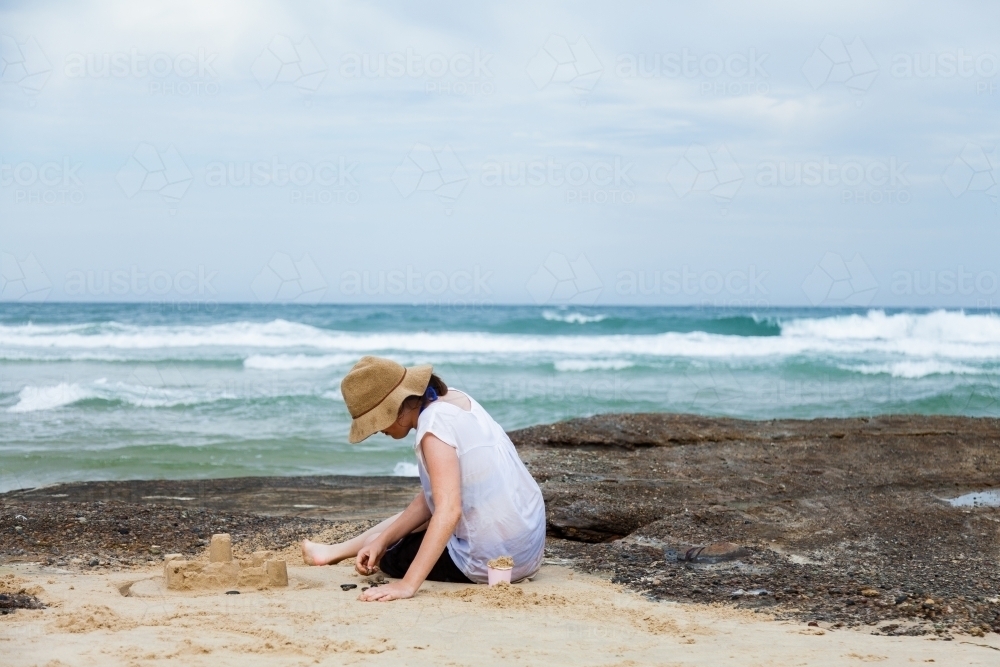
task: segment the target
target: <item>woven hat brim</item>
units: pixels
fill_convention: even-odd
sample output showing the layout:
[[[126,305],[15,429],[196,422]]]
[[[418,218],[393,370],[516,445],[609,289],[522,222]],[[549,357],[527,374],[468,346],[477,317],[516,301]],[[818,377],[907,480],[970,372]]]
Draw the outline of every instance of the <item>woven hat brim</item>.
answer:
[[[430,380],[433,370],[433,365],[421,365],[407,368],[403,381],[374,408],[360,417],[352,420],[349,435],[349,444],[356,444],[389,427],[396,421],[400,405],[409,396],[423,394]]]

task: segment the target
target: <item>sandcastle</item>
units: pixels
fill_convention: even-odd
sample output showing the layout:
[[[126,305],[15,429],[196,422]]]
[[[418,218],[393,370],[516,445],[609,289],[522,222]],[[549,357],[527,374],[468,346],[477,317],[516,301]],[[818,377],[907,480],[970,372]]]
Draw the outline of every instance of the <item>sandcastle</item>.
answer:
[[[209,547],[209,562],[183,560],[178,553],[167,555],[164,571],[167,588],[173,590],[187,590],[219,588],[252,588],[283,587],[288,585],[287,568],[284,560],[275,559],[273,551],[256,551],[250,559],[234,560],[232,553],[232,542],[229,534],[214,534]]]

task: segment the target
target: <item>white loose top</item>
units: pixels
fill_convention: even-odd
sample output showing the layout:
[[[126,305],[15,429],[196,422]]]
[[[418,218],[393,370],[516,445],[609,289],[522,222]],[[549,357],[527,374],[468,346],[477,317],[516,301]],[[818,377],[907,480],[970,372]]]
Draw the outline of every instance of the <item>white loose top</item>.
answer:
[[[456,449],[459,458],[461,477],[462,512],[454,533],[446,546],[455,565],[473,582],[487,583],[487,561],[506,554],[514,559],[512,581],[533,575],[541,566],[545,540],[545,509],[540,489],[520,459],[513,444],[501,426],[472,398],[468,397],[472,408],[467,411],[456,405],[440,400],[430,403],[418,417],[415,449],[421,485],[428,507],[434,512],[430,483],[419,444],[426,433],[430,433]]]

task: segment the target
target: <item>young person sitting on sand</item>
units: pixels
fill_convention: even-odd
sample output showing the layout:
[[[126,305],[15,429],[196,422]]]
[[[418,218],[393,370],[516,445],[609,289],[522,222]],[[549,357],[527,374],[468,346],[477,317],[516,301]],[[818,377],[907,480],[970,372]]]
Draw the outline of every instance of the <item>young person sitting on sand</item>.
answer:
[[[354,538],[338,544],[328,545],[302,541],[303,560],[310,565],[327,565],[355,556],[355,569],[364,576],[379,570],[398,580],[363,591],[360,600],[381,601],[412,597],[425,580],[470,583],[487,583],[487,561],[504,555],[513,557],[513,581],[533,575],[541,565],[545,536],[545,511],[540,489],[525,467],[506,433],[484,408],[464,392],[448,388],[428,364],[407,368],[387,359],[365,355],[341,382],[341,392],[352,418],[349,440],[353,445],[378,432],[400,440],[416,428],[415,451],[422,490],[405,509]]]

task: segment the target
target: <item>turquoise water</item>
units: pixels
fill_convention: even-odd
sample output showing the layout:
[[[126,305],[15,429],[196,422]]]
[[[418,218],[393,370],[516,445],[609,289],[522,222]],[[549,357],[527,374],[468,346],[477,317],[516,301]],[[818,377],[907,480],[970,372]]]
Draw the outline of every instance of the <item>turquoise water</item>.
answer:
[[[848,416],[893,413],[1000,415],[997,372],[1000,368],[1000,317],[988,312],[784,309],[760,311],[619,307],[501,307],[454,309],[425,306],[283,306],[227,305],[188,307],[165,304],[18,304],[0,303],[0,491],[70,480],[320,474],[415,474],[410,443],[377,436],[356,447],[346,444],[348,416],[339,393],[339,380],[358,357],[369,353],[390,356],[406,364],[433,363],[445,381],[474,395],[507,429],[611,411],[674,411],[750,418]]]

